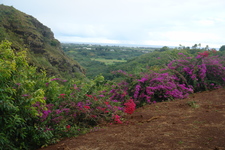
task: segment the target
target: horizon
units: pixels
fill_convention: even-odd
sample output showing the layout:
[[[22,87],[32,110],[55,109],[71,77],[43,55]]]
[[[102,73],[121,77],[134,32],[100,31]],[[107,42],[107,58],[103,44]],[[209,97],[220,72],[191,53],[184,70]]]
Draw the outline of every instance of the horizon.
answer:
[[[179,45],[177,46],[158,45],[146,45],[130,44],[121,44],[105,43],[92,43],[88,42],[90,43],[80,42],[61,42],[60,40],[60,43],[65,44],[78,44],[83,45],[81,44],[90,45],[94,45],[109,46],[113,46],[128,47],[139,47],[154,48],[161,48],[165,46],[169,47],[170,48],[176,48],[180,47]],[[219,50],[222,45],[219,47],[210,47],[209,45],[209,49],[214,49]],[[192,46],[188,46],[182,45],[183,46],[188,47],[192,48],[191,47],[195,45],[194,43]],[[202,46],[199,48],[204,48],[206,47],[202,47]]]

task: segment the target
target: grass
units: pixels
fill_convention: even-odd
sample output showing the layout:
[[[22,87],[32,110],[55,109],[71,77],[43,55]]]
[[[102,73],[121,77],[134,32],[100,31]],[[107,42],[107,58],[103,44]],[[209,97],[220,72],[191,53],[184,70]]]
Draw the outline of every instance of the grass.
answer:
[[[97,58],[93,58],[90,60],[93,60],[105,63],[106,65],[110,65],[114,64],[118,62],[126,62],[126,60],[123,60],[111,59]]]
[[[199,105],[195,103],[198,103],[194,101],[191,101],[187,102],[188,105],[193,108],[198,108],[199,106]]]

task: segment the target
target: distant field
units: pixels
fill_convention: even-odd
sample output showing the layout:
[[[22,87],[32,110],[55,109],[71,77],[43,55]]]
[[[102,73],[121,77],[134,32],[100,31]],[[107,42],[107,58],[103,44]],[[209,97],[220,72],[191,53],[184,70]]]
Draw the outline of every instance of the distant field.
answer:
[[[100,58],[94,59],[94,58],[90,60],[93,60],[105,63],[107,65],[111,65],[117,62],[126,62],[126,60],[122,60],[112,59],[106,59]]]

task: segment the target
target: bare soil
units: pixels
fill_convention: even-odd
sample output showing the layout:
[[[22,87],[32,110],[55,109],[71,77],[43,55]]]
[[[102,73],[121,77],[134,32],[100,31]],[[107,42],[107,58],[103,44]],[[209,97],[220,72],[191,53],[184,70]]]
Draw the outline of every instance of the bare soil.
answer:
[[[207,150],[225,150],[225,89],[222,88],[217,90],[198,93],[193,94],[187,99],[164,102],[148,105],[138,109],[131,115],[127,115],[125,123],[121,124],[105,125],[97,130],[75,138],[65,139],[54,145],[49,146],[39,150],[146,150],[144,149],[153,150]]]

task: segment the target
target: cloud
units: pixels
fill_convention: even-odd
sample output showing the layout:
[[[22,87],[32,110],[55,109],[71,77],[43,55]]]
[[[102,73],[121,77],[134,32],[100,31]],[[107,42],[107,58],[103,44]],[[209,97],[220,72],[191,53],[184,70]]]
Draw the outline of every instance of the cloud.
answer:
[[[3,4],[13,5],[16,8],[24,12],[33,16],[52,29],[56,37],[63,41],[72,39],[79,41],[88,41],[104,43],[104,42],[117,43],[135,43],[140,44],[147,43],[157,43],[157,45],[175,44],[176,43],[183,44],[180,42],[187,43],[206,43],[218,45],[224,44],[223,35],[225,32],[225,22],[224,18],[225,14],[224,8],[225,4],[225,0],[190,0],[186,1],[174,0],[97,0],[80,0],[82,1],[66,0],[62,1],[52,0],[22,0],[18,1],[12,0],[3,0]]]
[[[208,18],[208,20],[206,19],[204,20],[199,20],[198,23],[203,26],[210,26],[215,25],[215,22],[213,20],[209,20]]]
[[[112,40],[104,38],[98,38],[82,37],[70,36],[66,36],[60,35],[62,36],[58,36],[58,39],[63,42],[76,43],[101,43],[116,44],[121,44],[121,42],[116,40]]]
[[[208,33],[195,32],[189,31],[169,31],[164,33],[163,32],[163,36],[173,41],[204,41],[208,39],[209,37],[213,39],[213,40],[217,40],[220,38],[218,37],[214,34]]]

